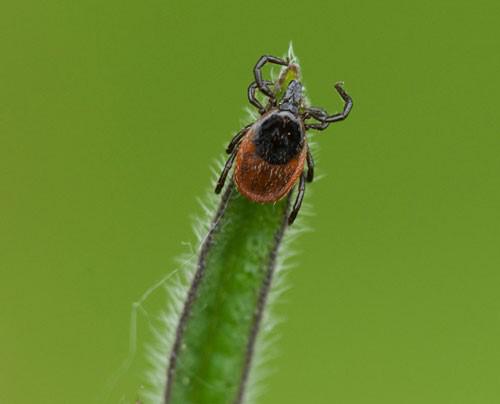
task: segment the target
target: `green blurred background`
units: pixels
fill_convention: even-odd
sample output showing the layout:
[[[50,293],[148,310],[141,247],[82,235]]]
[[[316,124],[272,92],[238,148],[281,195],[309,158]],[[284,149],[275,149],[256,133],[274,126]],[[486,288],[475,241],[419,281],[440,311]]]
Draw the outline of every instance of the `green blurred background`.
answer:
[[[301,252],[289,277],[291,288],[279,310],[287,321],[279,328],[282,336],[262,404],[293,403],[391,404],[410,403],[500,403],[500,142],[499,137],[500,5],[497,1],[339,2],[301,1],[203,2],[141,1],[33,1],[1,3],[0,15],[0,403],[98,403],[107,381],[127,355],[131,304],[152,284],[178,266],[174,258],[188,250],[184,243],[194,241],[190,217],[200,211],[197,201],[212,184],[209,168],[245,117],[246,90],[254,63],[262,53],[285,54],[290,39],[301,62],[308,93],[314,104],[335,111],[342,107],[332,83],[342,79],[356,102],[351,117],[315,138],[320,145],[316,165],[325,178],[309,187],[307,199],[316,214],[307,220],[313,231],[302,235],[296,246]],[[109,402],[133,402],[145,364],[140,356],[117,385]],[[144,320],[138,322],[141,341],[148,339]],[[158,294],[148,310],[153,314],[159,309]]]

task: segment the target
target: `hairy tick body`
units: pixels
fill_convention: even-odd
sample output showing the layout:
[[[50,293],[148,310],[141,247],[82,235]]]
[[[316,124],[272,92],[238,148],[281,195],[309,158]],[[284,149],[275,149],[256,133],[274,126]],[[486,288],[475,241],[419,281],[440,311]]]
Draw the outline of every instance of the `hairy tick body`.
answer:
[[[303,172],[307,149],[303,124],[288,112],[271,111],[268,115],[254,124],[249,130],[241,143],[236,156],[236,163],[234,171],[234,179],[240,193],[253,201],[261,203],[271,203],[281,199],[288,194],[297,180]]]
[[[215,188],[215,193],[220,193],[231,168],[236,160],[233,176],[234,181],[240,193],[252,201],[260,203],[273,203],[283,198],[291,192],[295,184],[299,182],[296,199],[287,222],[292,225],[300,209],[304,195],[306,182],[312,182],[314,175],[314,162],[307,142],[306,131],[310,129],[325,130],[330,123],[343,120],[347,117],[352,107],[352,100],[339,83],[334,86],[345,103],[342,113],[330,115],[323,109],[305,105],[302,84],[297,80],[291,80],[280,99],[277,99],[283,85],[287,71],[293,70],[298,77],[299,66],[290,61],[264,54],[254,67],[255,80],[248,88],[249,102],[256,107],[261,115],[260,119],[244,128],[234,136],[227,148],[229,156]],[[279,79],[274,83],[262,79],[261,69],[267,62],[284,66]],[[263,106],[256,97],[257,89],[268,98],[267,106]],[[307,163],[307,172],[304,174],[304,167]]]

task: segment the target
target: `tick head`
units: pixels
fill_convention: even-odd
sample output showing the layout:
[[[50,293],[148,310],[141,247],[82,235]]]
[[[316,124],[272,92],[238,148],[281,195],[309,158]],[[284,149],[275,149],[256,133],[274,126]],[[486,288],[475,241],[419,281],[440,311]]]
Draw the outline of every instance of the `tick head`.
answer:
[[[303,88],[301,83],[297,80],[293,80],[289,83],[283,98],[279,102],[278,107],[280,111],[287,111],[297,116],[301,105],[303,98]]]

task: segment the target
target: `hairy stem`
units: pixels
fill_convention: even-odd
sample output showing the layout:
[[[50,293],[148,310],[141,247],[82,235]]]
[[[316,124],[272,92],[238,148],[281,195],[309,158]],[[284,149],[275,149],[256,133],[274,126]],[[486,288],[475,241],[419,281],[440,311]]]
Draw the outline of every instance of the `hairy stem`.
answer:
[[[242,401],[253,353],[255,342],[272,279],[278,249],[285,229],[289,203],[288,198],[276,204],[261,205],[251,202],[239,194],[231,182],[225,191],[210,230],[202,245],[195,275],[189,291],[176,333],[175,340],[169,363],[165,402],[171,404],[184,403],[210,404],[219,403],[238,403]]]
[[[196,267],[176,329],[174,342],[169,357],[164,402],[168,404],[240,404],[244,400],[257,339],[269,293],[271,289],[278,251],[286,229],[290,205],[290,195],[278,202],[271,204],[257,204],[239,194],[233,182],[229,181],[207,234],[201,244]],[[274,93],[279,100],[290,82],[298,78],[300,74],[298,65],[293,63],[283,68],[274,86]]]

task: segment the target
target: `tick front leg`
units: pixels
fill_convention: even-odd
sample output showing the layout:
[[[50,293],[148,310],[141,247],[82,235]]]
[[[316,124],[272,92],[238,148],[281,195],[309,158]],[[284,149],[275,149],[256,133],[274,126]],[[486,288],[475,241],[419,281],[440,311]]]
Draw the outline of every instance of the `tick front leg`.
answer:
[[[347,94],[343,88],[341,83],[336,83],[335,88],[339,94],[345,102],[343,110],[341,113],[330,115],[324,110],[320,108],[311,107],[306,109],[306,116],[316,119],[320,123],[307,124],[305,125],[306,129],[323,130],[327,128],[329,124],[334,122],[341,121],[347,118],[352,108],[353,104],[352,98]]]
[[[305,192],[305,184],[306,180],[303,172],[300,177],[297,194],[292,210],[288,218],[288,225],[291,225],[294,221],[301,207],[303,200]]]
[[[261,115],[265,113],[266,109],[257,99],[255,94],[258,87],[256,80],[249,85],[247,95],[248,93],[248,99],[250,103],[251,104],[256,107]],[[264,81],[265,85],[273,84],[271,83],[273,82],[265,80],[267,81]]]
[[[215,187],[215,194],[219,194],[224,186],[227,176],[234,162],[237,152],[238,148],[235,148],[230,155],[227,160]]]
[[[338,82],[340,83],[335,84],[335,88],[344,101],[345,102],[343,112],[339,113],[326,117],[325,121],[329,123],[340,121],[346,119],[350,112],[352,108],[353,104],[352,98],[346,93],[342,86],[342,83]]]
[[[262,77],[262,71],[263,66],[267,63],[271,63],[284,66],[288,65],[288,62],[280,58],[274,56],[268,55],[263,55],[257,62],[254,68],[254,72],[255,80],[259,89],[266,95],[271,98],[275,98],[272,92]]]

